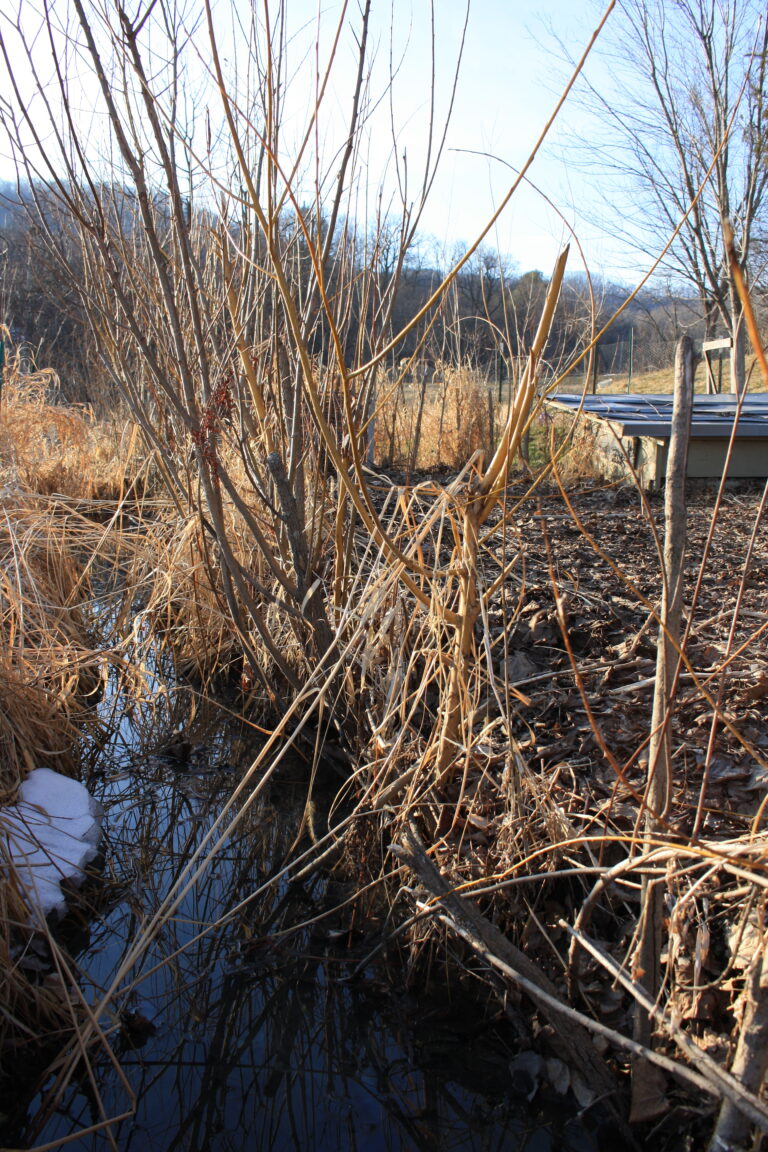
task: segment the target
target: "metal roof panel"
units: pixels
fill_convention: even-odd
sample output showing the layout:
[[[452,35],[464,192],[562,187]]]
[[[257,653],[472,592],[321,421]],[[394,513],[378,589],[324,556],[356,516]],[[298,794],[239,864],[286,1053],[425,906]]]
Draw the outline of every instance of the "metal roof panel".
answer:
[[[648,436],[663,439],[670,438],[673,398],[670,394],[603,394],[599,395],[557,394],[546,398],[550,406],[574,413],[581,407],[584,415],[591,419],[604,421],[621,427],[621,435]],[[691,428],[691,438],[727,438],[731,436],[738,406],[735,395],[698,395],[694,397]],[[768,393],[747,393],[742,398],[736,434],[740,438],[768,438]]]

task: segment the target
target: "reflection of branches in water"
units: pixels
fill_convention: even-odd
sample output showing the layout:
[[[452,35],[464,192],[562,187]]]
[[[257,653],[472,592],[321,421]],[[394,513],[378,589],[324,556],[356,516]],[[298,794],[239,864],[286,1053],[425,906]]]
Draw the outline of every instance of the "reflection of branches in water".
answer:
[[[139,1052],[127,1067],[140,1101],[137,1123],[119,1133],[120,1148],[148,1146],[169,1149],[242,1147],[242,1134],[247,1131],[249,1146],[259,1149],[295,1149],[365,1147],[435,1149],[523,1146],[526,1127],[544,1128],[543,1120],[519,1116],[519,1103],[505,1099],[506,1084],[500,1070],[506,1066],[492,1046],[473,1074],[479,1048],[414,1018],[412,1002],[393,1005],[388,1018],[377,1001],[380,986],[343,987],[328,977],[337,960],[321,964],[320,959],[282,956],[258,977],[216,969],[213,979],[202,984],[189,997],[195,1017],[189,1036],[164,1034],[173,1044],[162,1053],[162,1038],[143,1059]],[[496,1109],[477,1092],[474,1080],[485,1075],[498,1102]],[[418,1036],[411,1039],[414,1022],[418,1027]]]
[[[540,1132],[550,1124],[508,1098],[508,1051],[487,1036],[459,1035],[442,1024],[443,1003],[432,1021],[407,994],[398,998],[369,971],[352,983],[338,981],[371,947],[339,952],[335,939],[349,925],[342,910],[344,887],[317,876],[299,883],[279,873],[288,848],[300,836],[307,790],[282,779],[251,806],[236,829],[150,943],[114,1001],[115,1021],[112,1040],[138,1102],[135,1119],[124,1122],[114,1136],[120,1149],[241,1149],[244,1135],[254,1149],[396,1148],[435,1149],[524,1147],[529,1126]],[[98,1003],[132,943],[159,908],[207,834],[231,790],[218,774],[183,775],[158,758],[137,771],[105,783],[112,876],[106,887],[124,894],[119,903],[94,920],[81,983]],[[74,1077],[57,1116],[41,1117],[35,1133],[40,1142],[64,1137],[102,1118],[87,1076]],[[126,1091],[115,1067],[101,1056],[92,1068],[104,1110],[114,1116],[126,1110]],[[125,1024],[129,1011],[155,1024],[141,1047]],[[210,755],[214,766],[228,757],[226,726],[219,724]],[[78,1141],[77,1148],[102,1145],[103,1135]],[[228,913],[256,892],[256,898],[230,919]],[[570,1147],[564,1132],[557,1146]]]

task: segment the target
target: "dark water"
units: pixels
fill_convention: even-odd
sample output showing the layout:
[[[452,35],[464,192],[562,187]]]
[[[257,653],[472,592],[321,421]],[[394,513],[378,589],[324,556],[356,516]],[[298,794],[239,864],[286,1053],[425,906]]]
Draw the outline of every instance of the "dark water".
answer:
[[[297,840],[302,847],[306,768],[294,760],[250,807],[247,815],[120,980],[114,1011],[102,1016],[116,1060],[100,1045],[77,1067],[55,1111],[45,1110],[43,1093],[21,1101],[24,1117],[13,1117],[13,1142],[20,1146],[117,1149],[198,1152],[250,1149],[305,1150],[477,1149],[586,1150],[594,1147],[571,1102],[543,1086],[531,1102],[515,1091],[509,1067],[518,1041],[490,1022],[468,997],[406,989],[406,974],[397,954],[364,961],[381,937],[382,923],[356,924],[347,887],[323,873],[295,882],[288,873],[268,884]],[[70,945],[80,970],[79,982],[89,1003],[96,1004],[199,846],[253,756],[253,741],[234,724],[200,717],[186,733],[192,746],[166,754],[155,713],[121,718],[89,781],[106,808],[106,851],[103,877],[91,888],[93,906]],[[133,1115],[88,1135],[83,1130],[131,1110]],[[174,717],[160,718],[167,733]]]

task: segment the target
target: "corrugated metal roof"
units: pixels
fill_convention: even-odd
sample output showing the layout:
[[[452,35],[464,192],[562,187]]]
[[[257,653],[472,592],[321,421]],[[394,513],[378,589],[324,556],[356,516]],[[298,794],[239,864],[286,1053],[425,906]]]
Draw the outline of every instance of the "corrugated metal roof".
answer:
[[[646,436],[664,439],[670,437],[673,397],[668,394],[605,394],[601,395],[559,394],[546,399],[550,406],[571,412],[576,412],[583,403],[582,411],[589,418],[608,422],[616,426],[615,430],[622,436]],[[730,438],[737,411],[737,398],[731,394],[715,395],[695,395],[694,400],[691,429],[692,438]],[[736,436],[743,438],[768,438],[768,393],[748,393],[743,397],[739,412]]]

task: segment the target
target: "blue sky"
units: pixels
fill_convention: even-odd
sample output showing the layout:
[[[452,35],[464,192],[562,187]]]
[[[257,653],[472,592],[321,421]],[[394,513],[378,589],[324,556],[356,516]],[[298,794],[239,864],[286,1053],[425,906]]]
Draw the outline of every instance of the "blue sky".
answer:
[[[603,13],[599,5],[588,0],[472,0],[455,102],[441,167],[421,221],[421,229],[443,245],[473,241],[505,193],[517,168],[525,162],[569,75],[556,41],[560,38],[574,57],[580,57]],[[423,168],[430,108],[431,33],[429,0],[374,0],[371,38],[376,48],[372,92],[384,91],[391,56],[397,65],[392,101],[397,157],[406,154],[411,192],[415,190]],[[572,97],[529,175],[574,226],[584,246],[591,270],[627,279],[638,279],[643,265],[589,222],[597,193],[592,181],[567,166],[561,155],[572,133],[586,122],[577,102]],[[548,274],[568,232],[561,219],[539,194],[521,187],[488,240],[525,270],[537,268]],[[464,0],[435,0],[437,121],[447,109],[466,12]],[[387,164],[392,178],[393,146],[388,100],[374,115],[367,158],[374,187]],[[313,37],[318,8],[316,0],[292,0],[288,7],[291,21],[306,21],[305,34]],[[321,30],[329,38],[341,5],[335,0],[325,0],[321,8]],[[599,84],[606,65],[596,54],[586,65],[592,80]],[[312,72],[311,62],[299,68],[298,102],[306,110],[306,94],[300,78]],[[344,69],[334,92],[339,108],[344,107]],[[575,251],[571,258],[571,270],[581,270]],[[351,45],[347,45],[350,67],[353,62]]]
[[[505,3],[501,0],[481,0],[472,7],[454,117],[445,160],[444,182],[425,215],[425,226],[441,237],[460,236],[467,240],[504,193],[513,174],[507,164],[519,169],[527,158],[562,91],[569,70],[555,55],[557,50],[552,31],[565,42],[576,57],[582,53],[598,21],[593,5],[563,0],[542,0],[538,3]],[[569,172],[559,154],[571,128],[584,119],[573,96],[530,171],[530,177],[576,228],[592,260],[604,265],[611,257],[582,212],[573,207],[591,199],[594,191],[581,175]],[[548,272],[567,233],[561,220],[541,196],[526,186],[517,192],[496,231],[498,245],[524,268],[538,267]],[[594,73],[600,70],[600,62],[595,58],[586,65]],[[440,12],[460,5],[448,0]],[[497,160],[470,153],[487,153]]]
[[[440,167],[420,223],[420,232],[448,249],[458,242],[473,242],[510,186],[514,167],[522,166],[556,103],[569,73],[555,42],[558,36],[573,57],[580,56],[603,12],[597,0],[472,0],[453,114]],[[429,0],[374,0],[371,35],[374,63],[370,81],[371,113],[360,158],[364,179],[349,212],[370,217],[376,210],[378,189],[384,187],[384,207],[397,186],[396,168],[408,173],[407,200],[413,200],[422,179],[427,148],[431,83],[431,8]],[[564,162],[561,155],[573,133],[587,123],[577,103],[571,99],[529,176],[551,198],[578,232],[592,271],[636,281],[645,269],[590,222],[599,199],[593,183]],[[287,0],[289,86],[282,112],[286,153],[304,134],[313,100],[316,41],[321,61],[330,48],[343,0]],[[511,258],[522,271],[537,268],[547,275],[568,232],[555,211],[530,188],[522,187],[486,242]],[[332,177],[344,131],[355,65],[353,33],[348,27],[341,38],[332,84],[323,105],[317,141],[324,171]],[[440,126],[447,112],[466,13],[465,0],[435,0],[435,125]],[[214,0],[216,33],[227,70],[243,81],[247,42],[236,17],[262,11],[262,0]],[[206,77],[210,70],[210,51],[204,20],[192,35],[192,60],[200,75],[200,97],[191,100],[188,113],[199,136],[207,122],[221,117],[221,106]],[[91,144],[99,139],[100,103],[87,67],[68,69],[77,108]],[[598,54],[586,66],[594,83],[611,82]],[[194,0],[179,6],[183,20],[199,19],[200,5]],[[307,164],[300,193],[311,198],[315,171]],[[57,18],[66,23],[72,11],[66,0],[52,6]],[[354,28],[359,27],[359,0],[349,0],[348,15]],[[39,6],[36,0],[25,0],[30,29]],[[569,264],[572,271],[581,270],[575,251]],[[390,60],[396,75],[389,95]]]

